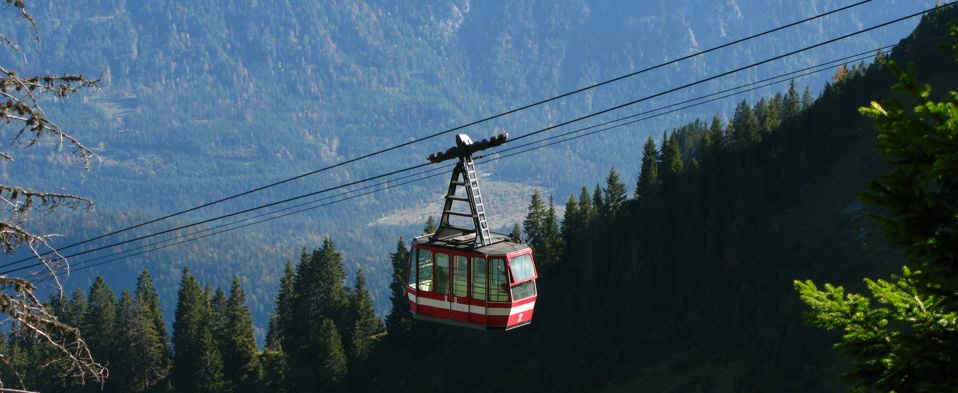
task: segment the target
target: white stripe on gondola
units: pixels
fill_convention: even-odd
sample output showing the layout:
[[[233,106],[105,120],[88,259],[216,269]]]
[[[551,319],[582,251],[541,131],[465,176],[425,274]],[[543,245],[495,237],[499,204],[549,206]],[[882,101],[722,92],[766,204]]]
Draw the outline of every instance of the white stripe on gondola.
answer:
[[[450,309],[454,311],[465,312],[481,316],[485,315],[492,316],[509,316],[529,311],[534,309],[535,302],[526,303],[512,308],[506,307],[487,307],[463,304],[422,297],[418,299],[413,293],[407,293],[409,300],[419,305],[427,306],[442,309]]]

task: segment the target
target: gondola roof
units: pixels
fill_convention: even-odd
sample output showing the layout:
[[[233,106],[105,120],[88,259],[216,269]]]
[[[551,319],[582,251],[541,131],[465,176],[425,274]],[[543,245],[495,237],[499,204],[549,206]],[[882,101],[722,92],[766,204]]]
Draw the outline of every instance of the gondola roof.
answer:
[[[415,238],[413,242],[417,245],[432,246],[464,251],[471,251],[486,255],[503,255],[528,248],[528,246],[524,244],[512,242],[510,236],[504,234],[492,232],[492,244],[487,245],[479,248],[474,248],[475,234],[473,231],[447,227],[442,229],[440,233],[423,235]]]

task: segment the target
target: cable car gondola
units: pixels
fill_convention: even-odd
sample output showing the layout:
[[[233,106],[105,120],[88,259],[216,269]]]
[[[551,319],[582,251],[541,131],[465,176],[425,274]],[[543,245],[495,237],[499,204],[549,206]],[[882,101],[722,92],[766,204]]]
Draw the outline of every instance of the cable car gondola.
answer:
[[[504,143],[508,135],[504,133],[475,143],[465,134],[457,134],[455,147],[429,156],[428,160],[435,163],[455,158],[459,161],[453,171],[439,224],[435,232],[414,238],[411,245],[407,292],[411,312],[415,319],[486,330],[508,330],[531,324],[537,294],[536,281],[538,276],[533,257],[533,251],[528,245],[511,241],[508,235],[490,232],[472,153]],[[469,211],[455,211],[452,206],[456,203],[469,205]],[[450,221],[454,216],[458,222]]]

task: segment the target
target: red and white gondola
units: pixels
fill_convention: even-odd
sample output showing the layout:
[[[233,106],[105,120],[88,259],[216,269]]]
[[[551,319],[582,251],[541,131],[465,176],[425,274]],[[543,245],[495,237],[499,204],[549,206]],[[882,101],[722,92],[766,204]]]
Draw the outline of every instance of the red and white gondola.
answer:
[[[457,157],[460,161],[453,172],[440,221],[436,232],[417,237],[412,242],[406,291],[412,315],[417,319],[452,325],[491,330],[507,330],[531,324],[537,295],[536,280],[538,276],[533,257],[533,250],[527,245],[510,241],[509,237],[489,230],[475,166],[471,156],[473,152],[501,144],[507,137],[506,133],[474,144],[466,134],[458,134],[456,147],[428,157],[433,163]],[[451,216],[469,219],[473,228],[452,225]],[[471,211],[459,213],[453,209],[454,202],[467,202]],[[465,195],[456,193],[460,188],[464,189]]]

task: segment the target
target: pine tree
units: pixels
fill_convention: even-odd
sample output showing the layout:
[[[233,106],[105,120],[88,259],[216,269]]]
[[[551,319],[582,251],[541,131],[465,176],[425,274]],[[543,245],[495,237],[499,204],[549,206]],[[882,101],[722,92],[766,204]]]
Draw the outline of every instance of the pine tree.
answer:
[[[234,276],[231,286],[229,297],[226,301],[225,310],[225,334],[227,343],[223,351],[223,373],[226,383],[227,391],[252,393],[258,391],[262,371],[257,352],[257,346],[253,330],[252,320],[244,292],[241,286],[239,277]]]
[[[319,369],[315,370],[317,374],[317,387],[316,391],[327,392],[346,392],[345,379],[348,371],[346,356],[343,349],[341,337],[333,320],[327,318],[323,318],[319,327],[317,341],[318,345],[317,347],[316,358],[320,359]]]
[[[214,292],[208,285],[206,292],[213,292],[210,302],[211,310],[212,314],[210,320],[212,334],[222,356],[226,354],[230,345],[227,329],[228,318],[226,313],[227,303],[227,299],[225,294],[221,288],[217,288]]]
[[[635,192],[636,199],[643,199],[656,194],[659,184],[659,167],[658,169],[659,154],[656,148],[655,143],[650,135],[645,145],[643,153],[641,169]]]
[[[604,202],[602,214],[605,220],[610,220],[615,219],[627,197],[627,192],[625,186],[621,181],[615,169],[611,168],[606,179],[606,185],[604,189]]]
[[[323,332],[320,323],[327,319],[333,322],[339,321],[335,326],[344,325],[348,322],[345,313],[347,305],[347,296],[342,284],[345,277],[341,257],[330,238],[325,238],[321,248],[316,250],[298,265],[294,280],[293,317],[289,332],[285,338],[289,344],[284,346],[290,368],[287,375],[292,391],[312,391],[322,382],[311,363],[317,354],[325,353],[328,337],[328,332]],[[335,332],[341,350],[341,333]]]
[[[786,94],[783,103],[784,107],[783,116],[784,119],[788,119],[793,117],[800,113],[801,109],[801,103],[800,98],[795,88],[794,81],[792,81]]]
[[[597,217],[601,216],[602,212],[605,211],[604,203],[600,186],[596,183],[592,196],[592,207],[593,217]]]
[[[289,344],[288,340],[293,323],[294,313],[293,309],[294,305],[294,286],[295,276],[292,263],[287,260],[277,294],[274,316],[275,323],[271,323],[271,328],[267,336],[267,347],[274,348],[281,348],[285,351],[285,345]],[[301,253],[301,264],[308,258],[304,249]]]
[[[589,194],[587,188],[583,186],[580,191],[579,204],[579,213],[583,229],[590,224],[595,215],[594,212],[594,208],[592,205],[592,198]]]
[[[732,137],[736,146],[741,147],[756,143],[761,140],[760,129],[760,122],[755,112],[745,99],[738,104],[735,110],[732,121],[735,133]]]
[[[872,103],[870,107],[860,108],[860,112],[874,120],[878,132],[876,144],[891,169],[862,195],[864,200],[878,208],[875,218],[889,240],[903,249],[910,264],[889,279],[864,279],[869,294],[846,293],[843,287],[827,284],[820,290],[811,280],[794,282],[802,300],[812,308],[811,321],[813,325],[830,330],[840,330],[844,333],[833,347],[852,360],[852,370],[848,375],[855,383],[856,390],[871,392],[936,392],[953,391],[958,384],[958,317],[958,219],[958,125],[958,91],[952,91],[944,101],[932,101],[931,86],[918,83],[910,72],[904,72],[891,61],[886,64],[898,78],[895,90],[911,99],[907,107],[897,102]],[[951,35],[958,40],[958,26],[951,28]],[[958,60],[958,44],[953,49]]]
[[[809,108],[813,105],[814,101],[810,88],[806,86],[802,95],[801,106],[802,110],[805,110]]]
[[[562,238],[560,234],[556,212],[552,197],[550,195],[549,202],[549,207],[547,210],[540,229],[542,238],[541,245],[545,259],[542,263],[545,265],[558,263],[562,247]]]
[[[423,233],[428,234],[434,233],[437,229],[434,217],[430,215],[424,225]]]
[[[156,336],[156,343],[150,343],[151,346],[156,345],[160,346],[162,353],[159,358],[158,363],[154,365],[156,374],[166,376],[172,367],[172,361],[173,355],[172,350],[169,344],[170,341],[159,300],[159,296],[153,284],[152,277],[145,268],[138,277],[134,294],[136,303],[141,304],[149,310],[150,317],[153,323]]]
[[[128,291],[122,293],[119,308],[124,327],[120,332],[118,341],[122,343],[122,361],[118,363],[123,369],[113,369],[113,375],[122,375],[121,382],[114,391],[121,392],[143,392],[161,390],[164,385],[168,385],[167,379],[170,370],[169,347],[165,337],[155,324],[156,312],[160,311],[152,308],[152,286],[141,285],[147,276],[141,275],[137,288],[137,297],[132,300]],[[111,378],[114,382],[117,378]]]
[[[62,307],[61,315],[58,315],[59,319],[66,324],[73,326],[80,326],[82,323],[87,310],[87,300],[82,289],[77,288],[73,292],[71,297]]]
[[[544,203],[538,190],[536,189],[530,199],[530,203],[527,210],[527,214],[523,222],[523,226],[528,244],[538,253],[545,251],[546,246],[543,231],[544,222],[547,214]]]
[[[102,277],[98,276],[89,291],[87,308],[82,322],[80,326],[87,343],[95,358],[109,368],[112,363],[115,352],[114,343],[117,327],[116,299],[114,294]]]
[[[684,171],[684,162],[681,150],[676,139],[670,136],[666,141],[663,147],[663,166],[662,181],[664,190],[669,193],[673,192],[680,176]]]
[[[184,268],[181,281],[175,315],[173,339],[175,351],[173,374],[173,384],[178,391],[185,392],[210,393],[222,391],[222,360],[210,324],[213,313],[208,296],[190,274],[188,268]]]
[[[565,210],[561,228],[561,234],[564,245],[572,244],[575,236],[582,228],[583,226],[581,215],[575,195],[570,195],[565,206]]]
[[[138,368],[137,361],[141,356],[134,349],[134,338],[132,322],[134,321],[133,300],[128,290],[123,290],[118,300],[116,309],[117,323],[123,328],[117,329],[114,344],[116,350],[115,363],[109,367],[110,374],[105,391],[122,392],[141,392],[136,387],[134,380],[135,369]]]
[[[405,343],[410,336],[413,323],[409,308],[409,302],[406,291],[408,274],[408,269],[410,262],[410,253],[405,244],[404,240],[400,239],[397,243],[395,252],[390,253],[393,274],[390,286],[391,296],[390,294],[391,308],[386,318],[386,325],[388,333],[387,337],[394,346],[400,346]]]
[[[522,230],[518,223],[515,223],[510,233],[510,240],[513,242],[518,243],[522,243]]]
[[[357,271],[355,285],[350,294],[350,308],[352,315],[352,326],[349,332],[349,342],[347,346],[347,359],[357,384],[367,379],[367,370],[365,365],[374,344],[373,336],[380,328],[381,323],[374,311],[372,299],[366,288],[365,278],[361,270]]]

